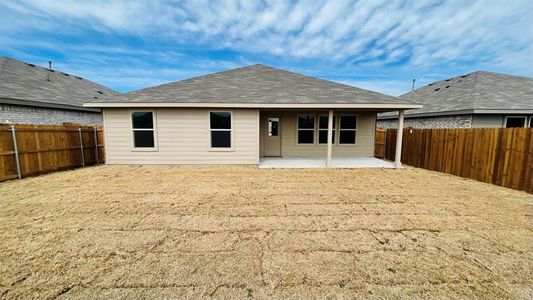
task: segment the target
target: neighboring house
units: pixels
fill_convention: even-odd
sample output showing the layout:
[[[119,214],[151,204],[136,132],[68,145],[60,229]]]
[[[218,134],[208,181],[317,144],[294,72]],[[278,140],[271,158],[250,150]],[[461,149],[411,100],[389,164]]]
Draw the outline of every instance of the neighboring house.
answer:
[[[42,67],[5,57],[0,57],[0,123],[52,124],[73,123],[88,125],[98,125],[102,123],[102,119],[100,109],[83,107],[83,103],[91,100],[96,100],[100,98],[117,94],[117,92],[78,76]]]
[[[86,103],[86,107],[103,108],[106,154],[106,164],[238,164],[259,165],[261,157],[315,157],[328,158],[327,165],[331,165],[331,157],[373,157],[376,116],[378,112],[416,108],[422,107],[407,100],[261,65],[255,65],[166,84]],[[333,116],[330,127],[329,115]],[[328,133],[332,136],[328,144]]]
[[[409,93],[403,94],[400,98],[423,104],[423,108],[407,111],[405,115],[405,126],[415,128],[468,128],[491,127],[533,127],[533,78],[515,76],[489,72],[478,71],[472,73],[435,82]],[[378,115],[378,127],[388,128],[396,126],[397,113],[385,113]]]

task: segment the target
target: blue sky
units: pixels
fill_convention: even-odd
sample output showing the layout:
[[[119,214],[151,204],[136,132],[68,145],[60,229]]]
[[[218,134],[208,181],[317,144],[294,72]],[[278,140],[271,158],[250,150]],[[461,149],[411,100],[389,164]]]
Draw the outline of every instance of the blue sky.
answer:
[[[57,0],[42,1],[32,0],[3,0],[0,4],[0,56],[7,56],[45,66],[52,59],[55,68],[84,77],[123,92],[222,70],[258,63],[265,64],[397,96],[409,90],[412,78],[416,78],[418,86],[437,80],[477,70],[493,71],[533,77],[533,0],[436,1],[379,0],[367,1],[218,1],[163,1],[93,0],[79,1]]]

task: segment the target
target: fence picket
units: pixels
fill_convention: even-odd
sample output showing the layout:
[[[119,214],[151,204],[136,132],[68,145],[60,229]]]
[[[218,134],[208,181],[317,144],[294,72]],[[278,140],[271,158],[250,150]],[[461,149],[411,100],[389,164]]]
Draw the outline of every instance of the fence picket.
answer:
[[[442,172],[533,193],[533,128],[496,128],[454,129],[408,129],[403,132],[402,162],[408,165]],[[383,152],[386,159],[394,161],[396,133],[396,129],[389,129],[385,131],[385,148]]]
[[[84,126],[81,127],[81,136],[79,135],[80,131],[77,126],[69,125],[58,126],[46,125],[14,125],[0,124],[0,181],[17,178],[17,166],[11,128],[15,128],[19,155],[20,176],[24,177],[41,174],[53,171],[74,168],[80,166],[81,153],[80,148],[80,137],[83,142],[83,146],[85,165],[93,165],[104,161],[103,143],[98,146],[98,141],[103,141],[102,134],[102,128],[98,127],[95,132],[94,127]],[[92,139],[93,135],[98,138]]]

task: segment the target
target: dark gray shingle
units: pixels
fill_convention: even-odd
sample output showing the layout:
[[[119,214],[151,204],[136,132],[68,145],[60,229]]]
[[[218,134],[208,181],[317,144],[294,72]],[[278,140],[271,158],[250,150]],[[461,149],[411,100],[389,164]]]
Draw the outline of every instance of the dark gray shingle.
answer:
[[[523,77],[483,71],[478,71],[471,73],[435,82],[415,90],[413,93],[407,93],[399,97],[423,104],[423,108],[410,110],[406,111],[406,115],[439,114],[453,114],[453,112],[480,110],[533,110],[533,78]],[[383,113],[380,117],[397,115],[397,113]]]
[[[10,100],[17,100],[21,102],[28,101],[35,102],[41,106],[46,106],[50,104],[79,107],[84,110],[83,103],[95,100],[94,97],[101,98],[118,94],[116,91],[77,76],[71,74],[67,74],[56,70],[52,72],[45,68],[30,64],[6,57],[0,57],[0,99],[4,99],[4,102]],[[49,75],[50,81],[46,80]]]
[[[90,102],[127,103],[240,103],[279,104],[413,104],[408,100],[394,97],[346,85],[315,78],[258,64],[250,66],[174,82]]]

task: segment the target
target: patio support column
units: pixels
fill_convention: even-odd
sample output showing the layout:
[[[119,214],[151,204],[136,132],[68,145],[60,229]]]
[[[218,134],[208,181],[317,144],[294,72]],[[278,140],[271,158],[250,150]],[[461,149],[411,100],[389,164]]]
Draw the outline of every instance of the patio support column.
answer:
[[[327,141],[327,161],[326,165],[327,167],[331,167],[332,163],[332,149],[333,129],[333,110],[329,110],[328,121]]]
[[[397,133],[396,145],[395,158],[395,168],[401,168],[401,163],[402,143],[403,136],[404,116],[404,110],[399,110],[398,120]]]

